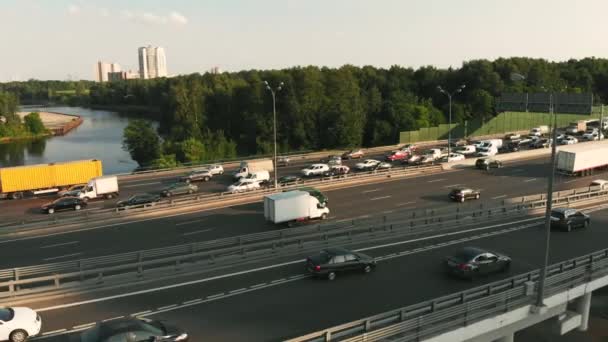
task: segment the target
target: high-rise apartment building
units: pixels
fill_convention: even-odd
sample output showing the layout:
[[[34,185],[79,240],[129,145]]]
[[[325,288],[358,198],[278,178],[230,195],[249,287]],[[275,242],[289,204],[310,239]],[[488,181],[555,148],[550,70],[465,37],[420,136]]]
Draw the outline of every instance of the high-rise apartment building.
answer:
[[[160,77],[166,77],[167,73],[166,58],[164,50],[162,47],[156,47],[149,46],[145,47],[140,47],[138,50],[138,54],[140,78],[145,79],[155,78]]]
[[[115,63],[110,63],[99,61],[98,61],[95,66],[95,80],[98,82],[107,82],[109,79],[108,73],[121,72],[121,68],[119,64]]]

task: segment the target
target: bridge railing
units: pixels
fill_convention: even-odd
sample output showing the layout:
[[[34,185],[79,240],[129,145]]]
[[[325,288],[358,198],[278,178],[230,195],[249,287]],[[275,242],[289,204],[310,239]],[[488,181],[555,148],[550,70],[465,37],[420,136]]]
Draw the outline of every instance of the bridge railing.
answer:
[[[478,225],[483,222],[528,214],[545,206],[546,200],[538,200],[523,203],[509,204],[492,208],[471,208],[467,210],[455,209],[451,212],[421,217],[397,217],[390,219],[382,218],[372,222],[367,221],[352,225],[341,222],[334,224],[308,226],[292,229],[273,231],[207,241],[77,260],[0,270],[0,297],[13,296],[47,291],[79,283],[94,282],[103,282],[104,278],[123,274],[134,274],[140,277],[149,272],[163,270],[168,274],[181,271],[186,268],[210,269],[272,258],[299,255],[334,245],[352,245],[405,237],[422,233],[435,233],[459,230],[464,227]],[[589,201],[605,200],[608,196],[608,190],[595,190],[553,199],[556,205],[566,205],[583,204]]]
[[[287,342],[326,342],[331,341],[354,342],[365,342],[395,339],[402,341],[420,341],[460,327],[464,327],[484,319],[527,305],[534,305],[538,289],[539,269],[478,287],[394,310],[287,340]],[[608,275],[608,248],[590,254],[554,264],[549,267],[545,290],[546,296],[551,295]]]

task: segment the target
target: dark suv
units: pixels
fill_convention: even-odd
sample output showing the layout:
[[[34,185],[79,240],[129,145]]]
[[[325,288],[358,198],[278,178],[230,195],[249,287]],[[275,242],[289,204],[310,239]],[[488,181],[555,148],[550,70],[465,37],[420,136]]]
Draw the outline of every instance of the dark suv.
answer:
[[[552,210],[551,215],[551,228],[555,228],[570,232],[574,228],[580,227],[581,228],[588,228],[590,223],[590,216],[579,211],[575,209],[567,208],[557,208]]]
[[[362,271],[368,274],[376,265],[375,260],[371,257],[364,254],[351,251],[341,248],[334,247],[322,250],[318,255],[312,256],[307,258],[307,271],[317,277],[326,277],[330,280],[334,280],[337,273],[341,272],[356,271]]]
[[[491,168],[501,168],[503,163],[499,161],[494,159],[484,158],[479,158],[481,159],[477,159],[475,164],[476,168],[480,169],[487,170]]]
[[[480,197],[480,191],[469,188],[455,188],[448,194],[449,198],[455,201],[460,202],[464,202],[465,200],[474,199],[479,199]]]

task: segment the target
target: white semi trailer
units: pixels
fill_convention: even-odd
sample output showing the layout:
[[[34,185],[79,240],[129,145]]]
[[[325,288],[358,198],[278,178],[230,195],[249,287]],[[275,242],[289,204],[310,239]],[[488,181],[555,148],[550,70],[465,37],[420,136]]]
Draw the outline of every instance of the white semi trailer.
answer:
[[[596,170],[608,169],[608,140],[601,141],[564,146],[559,148],[557,156],[556,168],[558,172],[570,175],[581,176],[591,175]]]

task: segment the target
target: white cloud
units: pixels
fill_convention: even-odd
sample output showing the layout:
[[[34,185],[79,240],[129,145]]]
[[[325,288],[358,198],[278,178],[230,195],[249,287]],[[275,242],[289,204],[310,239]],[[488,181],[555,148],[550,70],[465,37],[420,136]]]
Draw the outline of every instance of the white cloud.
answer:
[[[109,10],[105,8],[101,8],[100,10],[99,8],[99,14],[103,17],[108,17],[110,14]]]
[[[80,13],[81,11],[80,7],[72,4],[73,5],[68,6],[68,8],[67,10],[70,15],[76,15]]]
[[[174,11],[170,13],[169,19],[174,23],[180,25],[185,25],[188,23],[188,19],[180,13]]]
[[[169,15],[159,15],[151,12],[135,13],[128,10],[123,10],[125,11],[121,11],[121,15],[124,19],[135,22],[140,23],[153,24],[162,25],[166,24],[185,25],[188,23],[188,19],[183,15],[173,10]]]

